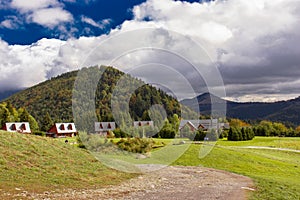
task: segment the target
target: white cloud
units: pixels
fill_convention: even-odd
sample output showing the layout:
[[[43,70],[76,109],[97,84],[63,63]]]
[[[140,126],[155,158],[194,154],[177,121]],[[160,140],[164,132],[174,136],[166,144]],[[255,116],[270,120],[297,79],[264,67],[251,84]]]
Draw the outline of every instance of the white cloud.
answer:
[[[90,25],[96,27],[100,29],[104,29],[106,26],[110,24],[111,20],[112,19],[104,19],[99,22],[97,22],[90,18],[85,16],[81,16],[81,21]]]
[[[25,12],[34,11],[40,9],[47,8],[51,6],[52,7],[56,6],[55,7],[59,6],[59,2],[56,0],[32,0],[28,1],[20,0],[12,0],[11,5],[11,7],[17,9],[21,12]]]
[[[58,73],[61,72],[66,71],[66,69],[61,70],[59,66],[55,66],[53,62],[58,54],[58,50],[64,43],[63,41],[52,39],[43,39],[32,45],[9,45],[5,42],[0,40],[0,58],[2,61],[0,65],[0,80],[1,90],[28,87],[38,83],[44,80],[46,80],[48,71],[52,70],[56,68]]]
[[[19,0],[13,0],[10,5],[13,8],[18,10],[22,15],[18,16],[21,18],[26,18],[28,23],[36,23],[45,27],[53,29],[55,27],[67,22],[70,23],[73,21],[73,17],[71,13],[63,9],[63,4],[58,2],[57,0],[33,0],[29,1]]]
[[[28,17],[29,20],[36,23],[49,28],[53,28],[58,25],[65,22],[70,22],[73,20],[73,16],[68,12],[62,9],[62,8],[56,7],[58,8],[53,8],[41,9],[36,11],[30,15]]]
[[[299,94],[300,60],[299,56],[300,48],[298,44],[300,40],[300,2],[296,0],[255,0],[251,1],[235,0],[218,0],[208,3],[191,3],[168,0],[149,0],[144,3],[133,8],[134,19],[125,22],[116,29],[111,31],[110,36],[132,30],[148,27],[160,27],[178,32],[198,42],[208,53],[214,63],[219,63],[219,67],[226,85],[227,93],[233,98],[248,99],[252,96],[256,99],[263,99],[260,97],[268,97],[271,101],[275,98],[281,99]],[[10,77],[19,70],[28,76],[27,80],[22,79],[18,80],[20,85],[25,86],[36,83],[59,73],[82,67],[82,63],[92,49],[109,37],[109,36],[104,35],[97,37],[82,37],[78,39],[70,39],[65,42],[57,40],[53,41],[45,39],[32,46],[10,46],[2,41],[0,49],[1,60],[5,60],[0,66],[2,72],[0,82],[1,88],[10,80],[4,76]],[[53,1],[48,0],[46,4],[41,4],[31,9],[29,5],[17,8],[24,10],[31,10],[29,19],[46,27],[53,27],[65,22],[72,20],[72,16],[66,12]],[[171,46],[183,52],[193,51],[166,32],[155,37],[151,37],[146,41],[140,41],[139,36],[124,39],[128,43],[142,43],[148,44],[152,41],[159,42],[167,49]],[[112,42],[102,51],[97,52],[86,64],[107,64],[121,52],[127,48],[121,42]],[[98,28],[102,27],[103,22],[98,22],[83,16],[82,21]],[[130,58],[142,63],[150,59],[143,53],[138,56]],[[172,63],[172,57],[167,56],[163,58],[157,56],[157,62],[163,61]],[[34,71],[36,66],[38,76],[26,72]],[[123,62],[125,66],[131,64]],[[35,59],[37,54],[40,59]]]
[[[0,23],[0,28],[15,29],[19,28],[19,26],[23,23],[15,16],[8,16],[7,18]]]

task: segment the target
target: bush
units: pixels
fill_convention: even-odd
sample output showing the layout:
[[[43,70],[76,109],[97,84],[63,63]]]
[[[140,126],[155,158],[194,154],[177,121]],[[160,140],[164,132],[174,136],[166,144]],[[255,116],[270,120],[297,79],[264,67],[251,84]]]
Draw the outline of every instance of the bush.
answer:
[[[204,131],[200,130],[196,132],[194,136],[191,137],[193,138],[189,138],[190,140],[197,141],[203,141],[206,135],[206,133]]]
[[[155,143],[152,139],[142,138],[128,138],[126,139],[122,139],[116,143],[119,148],[126,151],[136,153],[146,153],[151,151]]]
[[[247,128],[242,127],[244,128],[239,128],[231,127],[229,130],[228,134],[228,138],[226,138],[230,141],[239,141],[252,140],[255,136],[252,128],[246,127]]]
[[[33,133],[33,135],[42,136],[46,136],[46,132],[40,131],[33,131],[32,135]]]
[[[212,129],[208,131],[205,137],[208,141],[217,141],[219,137],[218,132],[217,130],[213,129]]]
[[[115,138],[124,138],[128,137],[128,134],[125,134],[127,133],[119,128],[117,128],[112,132],[114,132]]]

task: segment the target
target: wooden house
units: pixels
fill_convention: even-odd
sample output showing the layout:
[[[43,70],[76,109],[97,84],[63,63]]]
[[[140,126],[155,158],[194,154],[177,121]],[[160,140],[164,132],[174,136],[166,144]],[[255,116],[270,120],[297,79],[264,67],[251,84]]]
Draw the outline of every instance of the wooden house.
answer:
[[[219,129],[219,126],[218,119],[206,119],[204,120],[181,120],[179,127],[179,131],[181,131],[184,127],[188,126],[190,129],[190,131],[202,130],[206,131],[212,129]]]
[[[133,126],[137,128],[138,127],[150,126],[153,127],[153,121],[134,121],[133,124]]]
[[[112,131],[115,130],[116,126],[115,122],[95,122],[95,132],[101,135],[103,135],[107,136],[111,130]]]
[[[46,136],[51,137],[73,137],[77,135],[78,133],[77,131],[74,123],[56,123],[47,131]]]
[[[5,123],[3,127],[2,126],[2,130],[4,130],[10,132],[16,132],[30,134],[31,132],[31,131],[30,127],[29,122],[8,122],[10,123]]]

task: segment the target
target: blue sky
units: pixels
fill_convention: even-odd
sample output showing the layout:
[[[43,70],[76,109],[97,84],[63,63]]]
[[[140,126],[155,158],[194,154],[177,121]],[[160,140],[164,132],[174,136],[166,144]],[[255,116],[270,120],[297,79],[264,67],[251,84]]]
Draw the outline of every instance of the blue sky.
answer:
[[[58,27],[52,27],[50,28],[42,24],[25,20],[27,14],[22,13],[18,9],[7,6],[7,8],[0,10],[0,21],[4,21],[16,17],[18,18],[13,21],[17,24],[15,28],[6,27],[2,25],[0,29],[0,33],[1,38],[11,44],[30,44],[37,41],[42,38],[55,38],[66,39],[72,36],[73,37],[99,35],[106,33],[117,26],[121,24],[124,20],[128,20],[132,18],[130,10],[133,6],[142,3],[144,0],[131,0],[127,1],[119,0],[108,0],[110,1],[99,0],[85,1],[83,0],[78,2],[66,1],[60,1],[61,5],[57,6],[62,8],[73,16],[73,20],[64,22],[66,27],[69,32],[71,28],[75,29],[71,35],[69,35],[59,30]],[[95,22],[100,24],[104,20],[108,20],[108,23],[101,28],[95,26],[87,23],[82,19],[91,19]]]
[[[171,30],[183,35],[190,40],[196,41],[207,53],[212,63],[218,70],[222,76],[228,99],[242,101],[273,101],[293,98],[300,95],[299,87],[300,83],[300,60],[299,56],[300,48],[300,1],[294,0],[255,0],[251,1],[237,0],[195,1],[155,0],[39,0],[0,0],[0,92],[29,87],[65,72],[75,70],[84,67],[82,62],[94,47],[117,34],[123,34],[127,31],[149,28],[163,29],[167,32],[160,32],[160,37],[150,38],[163,42],[163,48],[168,50],[171,46],[178,49],[178,54],[185,53],[184,41],[171,36]],[[92,64],[106,64],[118,57],[121,52],[136,42],[138,38],[130,36],[123,41],[112,43],[98,55],[90,58]],[[167,54],[163,59],[157,54],[158,61],[165,60],[171,64],[175,60]],[[193,81],[193,75],[184,64],[181,68]],[[144,64],[147,60],[147,56],[140,55],[135,59]],[[205,92],[200,83],[198,93]],[[182,90],[182,96],[193,97]],[[131,62],[123,62],[123,66],[128,66]]]
[[[30,15],[20,11],[20,7],[9,6],[7,2],[3,9],[0,10],[0,22],[10,21],[11,25],[3,23],[0,27],[0,36],[2,39],[10,44],[31,44],[43,38],[50,38],[67,39],[71,37],[90,36],[96,36],[108,33],[113,28],[115,28],[120,25],[126,20],[132,19],[132,14],[131,10],[135,5],[139,5],[147,0],[108,0],[110,1],[100,0],[60,0],[58,7],[63,8],[64,11],[69,12],[72,16],[73,20],[64,22],[65,27],[67,32],[73,32],[70,34],[60,30],[58,27],[48,27],[46,25],[24,19]],[[97,26],[87,23],[87,20],[91,20],[104,27]],[[195,0],[189,0],[185,2],[200,2]],[[48,6],[52,8],[52,5]],[[108,21],[105,23],[102,21]]]

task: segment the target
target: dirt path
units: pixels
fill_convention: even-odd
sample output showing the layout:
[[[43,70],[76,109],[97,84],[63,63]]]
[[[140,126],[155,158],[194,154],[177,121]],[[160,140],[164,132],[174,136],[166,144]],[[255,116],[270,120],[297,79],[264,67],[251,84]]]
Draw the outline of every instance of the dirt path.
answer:
[[[287,148],[279,148],[273,147],[257,146],[243,146],[239,147],[234,147],[237,148],[253,149],[262,149],[271,150],[286,151],[298,153],[300,153],[300,150],[291,149]]]
[[[90,190],[68,190],[58,194],[59,193],[46,192],[43,194],[27,194],[27,197],[34,199],[83,199],[112,199],[119,200],[124,199],[128,200],[132,199],[158,199],[163,200],[178,199],[201,199],[210,200],[214,199],[223,200],[243,200],[247,199],[247,194],[253,186],[252,180],[250,178],[223,171],[200,167],[169,166],[157,171],[141,175],[117,186],[110,186],[105,188]]]

